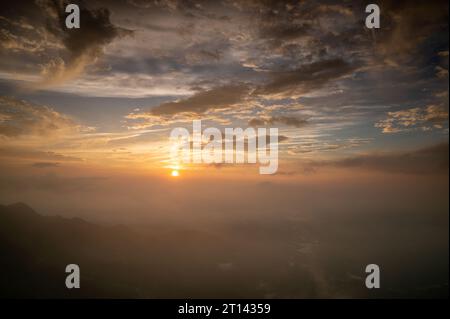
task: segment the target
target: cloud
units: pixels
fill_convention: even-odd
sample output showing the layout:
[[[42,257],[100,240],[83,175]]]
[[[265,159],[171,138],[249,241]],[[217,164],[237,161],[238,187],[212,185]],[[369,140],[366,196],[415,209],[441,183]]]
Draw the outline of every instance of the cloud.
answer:
[[[320,163],[316,163],[311,166],[316,167],[323,166],[343,168],[358,168],[368,170],[381,171],[389,173],[416,174],[448,174],[449,166],[449,144],[446,142],[429,147],[411,151],[401,152],[379,153],[374,153],[363,155],[357,155],[353,157],[332,161],[328,161]]]
[[[311,138],[303,138],[294,145],[290,145],[287,150],[289,155],[302,155],[310,153],[314,154],[320,152],[324,152],[357,148],[371,143],[374,140],[370,138],[353,137],[344,139],[334,138],[330,140],[323,140]]]
[[[317,10],[324,13],[338,13],[345,16],[353,16],[354,14],[353,10],[352,10],[351,6],[348,7],[346,6],[334,4],[328,4],[330,5],[323,4],[325,5],[319,5]]]
[[[273,72],[271,81],[255,90],[254,94],[259,95],[268,96],[272,98],[289,98],[300,97],[305,94],[321,88],[330,81],[338,79],[351,73],[356,68],[347,62],[341,59],[332,59],[330,60],[324,60],[301,66],[301,67],[295,70],[282,72]]]
[[[171,115],[179,113],[193,113],[200,114],[210,109],[217,109],[228,108],[242,101],[246,97],[249,92],[249,87],[243,83],[238,85],[228,85],[219,87],[209,90],[200,92],[186,99],[162,104],[152,109],[150,113],[154,115]]]
[[[412,5],[407,1],[384,0],[379,3],[381,11],[383,15],[383,26],[378,35],[377,42],[377,52],[397,63],[401,63],[410,62],[412,58],[416,57],[421,44],[425,42],[431,35],[436,38],[443,37],[447,38],[442,28],[448,28],[448,1],[443,0],[429,1],[419,1]]]
[[[435,71],[436,69],[436,76],[439,78],[444,78],[442,79],[448,78],[448,70],[440,66],[436,66]]]
[[[292,126],[298,128],[302,127],[308,124],[308,123],[307,119],[293,116],[268,116],[270,117],[259,118],[255,118],[251,119],[248,123],[248,125],[257,127],[260,126],[268,126],[272,125],[281,124],[288,126]]]
[[[106,181],[109,177],[97,176],[90,176],[72,177],[48,173],[44,175],[11,176],[2,174],[0,178],[0,187],[5,188],[23,191],[34,190],[38,189],[44,191],[59,193],[76,192],[88,192],[94,190]]]
[[[19,0],[11,3],[8,9],[0,12],[0,37],[3,41],[1,46],[13,55],[21,54],[30,59],[26,54],[41,53],[39,66],[41,67],[41,80],[30,87],[39,89],[61,84],[82,74],[87,66],[96,62],[103,53],[103,48],[117,38],[127,35],[131,35],[132,31],[115,26],[110,22],[110,11],[105,8],[88,9],[83,2],[79,2],[81,26],[79,29],[67,29],[65,25],[66,14],[65,7],[67,2],[60,0],[23,1]]]
[[[64,155],[56,152],[50,151],[42,151],[32,150],[25,148],[19,148],[9,147],[7,148],[0,148],[0,158],[6,159],[19,160],[17,159],[23,160],[36,161],[48,163],[54,163],[55,161],[62,162],[79,162],[84,160],[80,158],[72,156]]]
[[[0,8],[0,46],[2,49],[19,53],[41,53],[46,50],[58,48],[57,39],[47,32],[45,25],[46,13],[42,6],[43,1],[35,1],[17,0],[6,6]]]
[[[58,162],[36,162],[32,164],[32,167],[39,168],[50,168],[59,167],[60,165],[60,163]]]
[[[61,40],[64,46],[69,53],[69,57],[65,60],[58,56],[56,61],[50,61],[50,65],[44,66],[44,73],[45,79],[42,85],[57,84],[73,78],[81,74],[87,65],[94,63],[99,56],[103,53],[103,47],[110,43],[116,38],[127,35],[131,35],[132,31],[117,27],[110,22],[110,12],[107,8],[89,9],[80,5],[80,28],[67,29],[65,26],[66,13],[65,12],[65,2],[61,1],[53,1],[47,3],[46,9],[52,13],[47,21],[47,29]]]
[[[424,108],[413,108],[388,113],[387,119],[379,121],[375,124],[375,127],[381,128],[383,133],[395,133],[404,131],[419,130],[427,131],[433,129],[442,129],[447,121],[448,124],[448,111],[442,106],[430,105]]]
[[[140,122],[131,124],[131,128],[144,128],[155,125],[164,125],[177,122],[188,122],[198,115],[202,115],[202,120],[211,120],[224,123],[229,122],[216,114],[211,114],[221,109],[228,109],[233,107],[240,103],[244,102],[249,95],[251,88],[245,84],[232,84],[214,88],[209,90],[204,90],[196,93],[190,97],[172,102],[167,102],[159,105],[148,110],[140,111],[131,113],[126,116],[127,119]]]
[[[436,73],[442,77],[448,69],[448,40],[441,37],[449,27],[442,25],[444,2],[411,4],[401,1],[382,1],[382,29],[369,31],[364,26],[364,4],[329,1],[231,1],[187,3],[180,1],[123,1],[119,2],[87,1],[82,6],[81,30],[66,30],[63,26],[65,16],[61,1],[16,1],[1,8],[0,21],[5,47],[0,49],[0,77],[10,87],[16,86],[16,81],[28,81],[26,75],[45,78],[40,87],[52,90],[45,99],[54,101],[86,121],[106,130],[120,130],[128,128],[143,128],[191,121],[196,118],[215,123],[244,126],[248,123],[256,126],[281,125],[284,134],[290,136],[289,151],[303,157],[308,152],[345,148],[347,136],[364,136],[378,130],[367,131],[367,125],[376,125],[382,131],[439,128],[448,110],[420,110],[413,126],[406,127],[401,115],[386,115],[386,122],[381,121],[386,111],[402,111],[419,106],[441,105],[443,101],[436,101],[435,93],[448,91],[446,82],[436,77]],[[97,135],[75,138],[50,146],[44,138],[45,148],[65,153],[70,149],[87,159],[98,150],[97,158],[107,157],[110,137]],[[10,115],[1,113],[0,118],[2,129],[8,123],[8,135],[14,134]],[[105,115],[101,106],[110,102],[114,111]],[[79,103],[89,103],[82,108],[71,109],[80,94]],[[307,146],[305,135],[314,136],[314,142]],[[424,25],[415,25],[410,13]],[[123,97],[128,99],[107,100],[103,97]],[[153,99],[135,99],[135,97],[159,96]],[[5,70],[17,76],[7,78]],[[99,98],[87,101],[86,96]],[[397,53],[397,41],[402,42]],[[412,46],[403,46],[403,42],[409,42]],[[32,100],[44,100],[41,95]],[[123,114],[128,114],[123,124]],[[140,107],[130,114],[133,107]]]
[[[297,24],[293,24],[289,22],[283,24],[278,22],[274,23],[265,23],[263,22],[260,28],[260,34],[261,38],[266,39],[270,39],[274,41],[273,44],[281,45],[285,41],[295,40],[306,36],[311,29],[310,24],[306,23]]]
[[[53,45],[55,45],[50,42],[45,43],[37,39],[32,37],[32,34],[36,36],[36,35],[43,34],[43,30],[39,29],[31,31],[29,30],[19,23],[15,25],[13,24],[14,22],[10,20],[0,16],[0,22],[6,23],[7,25],[12,24],[22,30],[25,29],[29,35],[19,35],[14,33],[6,28],[0,28],[0,47],[5,50],[9,50],[17,52],[21,52],[37,53],[42,52]]]
[[[121,72],[120,73],[112,72],[111,73],[100,75],[95,75],[87,74],[80,78],[73,80],[66,84],[52,88],[53,91],[94,97],[108,97],[131,98],[160,97],[175,97],[186,96],[194,93],[194,91],[185,81],[189,76],[177,73],[167,73],[158,76],[154,76],[143,73],[142,74]],[[62,76],[66,75],[64,64],[61,68]],[[60,61],[63,65],[65,61]],[[53,72],[57,71],[53,68]]]
[[[0,136],[11,138],[26,136],[53,136],[77,132],[82,128],[68,117],[55,111],[49,107],[45,106],[35,105],[25,101],[16,99],[9,97],[0,96]]]

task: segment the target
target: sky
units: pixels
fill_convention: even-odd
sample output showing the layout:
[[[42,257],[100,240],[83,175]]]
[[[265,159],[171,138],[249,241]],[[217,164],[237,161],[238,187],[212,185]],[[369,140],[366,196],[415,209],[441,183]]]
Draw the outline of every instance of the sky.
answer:
[[[333,199],[347,207],[352,205],[352,192],[360,191],[368,206],[375,194],[384,194],[395,207],[398,201],[406,205],[411,192],[427,189],[420,205],[448,205],[448,148],[448,1],[376,1],[381,10],[381,29],[366,29],[365,3],[357,1],[181,1],[172,0],[74,1],[81,7],[81,29],[64,28],[64,2],[45,0],[28,1],[18,0],[0,9],[0,200],[5,203],[25,201],[46,212],[82,216],[88,218],[119,219],[131,216],[164,215],[175,219],[188,210],[191,216],[202,216],[213,207],[224,216],[231,211],[253,215],[292,214],[301,206],[315,212],[324,208],[319,198]],[[177,168],[180,176],[173,178],[169,137],[172,127],[184,127],[191,131],[193,119],[201,119],[204,127],[277,127],[280,135],[278,172],[272,176],[259,176],[258,165],[185,165]],[[309,196],[300,201],[297,190],[304,190]],[[261,199],[269,188],[274,195]]]

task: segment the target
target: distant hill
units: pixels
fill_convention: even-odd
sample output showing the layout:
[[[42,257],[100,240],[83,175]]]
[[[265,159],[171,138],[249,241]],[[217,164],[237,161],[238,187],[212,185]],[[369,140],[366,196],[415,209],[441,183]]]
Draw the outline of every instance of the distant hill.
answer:
[[[26,298],[246,298],[385,297],[448,297],[448,227],[442,222],[423,215],[407,229],[397,227],[398,223],[384,218],[340,218],[312,221],[289,220],[278,218],[231,221],[213,225],[199,225],[196,229],[165,223],[134,226],[112,226],[98,225],[81,219],[40,215],[24,203],[0,206],[0,297]],[[385,269],[382,289],[369,291],[364,284],[364,266],[375,260]],[[81,289],[68,290],[65,286],[65,266],[73,263],[79,265],[81,270]],[[412,238],[419,244],[410,245]],[[404,248],[414,248],[414,253]],[[444,258],[436,259],[442,253]]]
[[[240,260],[239,264],[254,263],[254,256],[247,255],[241,251],[245,244],[240,241],[213,235],[207,232],[171,226],[159,227],[154,225],[131,229],[125,226],[101,226],[76,218],[65,218],[57,216],[41,216],[26,204],[19,203],[6,206],[0,205],[0,297],[55,298],[103,297],[122,298],[195,297],[245,297],[249,290],[262,296],[264,292],[256,290],[258,280],[251,275],[244,277],[233,270],[235,260]],[[81,271],[81,289],[68,290],[65,286],[65,266],[72,263],[79,264]],[[237,286],[237,281],[242,287]]]
[[[140,296],[134,286],[129,285],[134,281],[131,274],[124,282],[119,274],[115,280],[112,272],[126,274],[132,273],[126,266],[129,262],[144,261],[137,252],[143,248],[148,249],[153,245],[150,237],[145,238],[124,227],[105,227],[96,225],[77,218],[71,219],[59,217],[48,217],[39,215],[27,205],[20,203],[7,206],[0,206],[0,241],[1,261],[0,294],[4,297],[74,297],[95,296],[99,297]],[[75,263],[81,267],[82,279],[82,289],[69,291],[65,286],[65,265]]]

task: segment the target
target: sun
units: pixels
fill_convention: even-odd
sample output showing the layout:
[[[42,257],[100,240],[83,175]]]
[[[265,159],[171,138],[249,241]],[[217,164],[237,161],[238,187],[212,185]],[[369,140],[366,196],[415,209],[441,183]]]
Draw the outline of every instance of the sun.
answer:
[[[179,171],[177,170],[172,170],[171,175],[173,177],[178,177],[179,175]]]

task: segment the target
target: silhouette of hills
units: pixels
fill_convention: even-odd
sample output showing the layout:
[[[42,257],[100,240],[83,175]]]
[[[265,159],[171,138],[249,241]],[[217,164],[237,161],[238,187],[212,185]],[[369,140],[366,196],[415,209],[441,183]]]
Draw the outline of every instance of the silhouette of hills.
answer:
[[[183,284],[177,279],[185,272],[189,272],[191,267],[189,262],[179,269],[180,261],[189,255],[180,250],[180,245],[204,247],[200,242],[211,242],[211,238],[200,232],[185,230],[179,232],[183,238],[177,238],[172,233],[168,239],[157,240],[143,231],[134,230],[124,226],[101,226],[76,218],[65,218],[57,216],[41,216],[26,204],[17,203],[9,206],[0,205],[0,239],[2,272],[0,276],[1,296],[6,297],[136,297],[176,297],[183,289]],[[65,286],[65,266],[72,263],[78,264],[81,269],[81,289],[68,290]],[[190,262],[194,264],[196,258],[192,255]],[[197,264],[197,273],[202,266]]]
[[[148,245],[152,243],[151,239],[138,236],[128,229],[121,227],[105,227],[96,225],[77,218],[68,219],[56,216],[41,216],[28,206],[22,203],[18,203],[7,206],[0,206],[0,229],[1,261],[3,270],[1,276],[1,293],[3,297],[63,297],[106,296],[117,297],[127,295],[136,296],[134,288],[126,285],[118,287],[116,281],[108,282],[108,275],[114,269],[119,270],[126,262],[137,258],[136,254],[130,246],[141,249],[144,242]],[[65,265],[75,263],[81,266],[83,289],[69,291],[65,286]]]
[[[429,216],[425,216],[410,226],[422,243],[420,253],[412,254],[405,250],[405,245],[410,242],[410,231],[400,232],[396,224],[381,218],[375,219],[329,220],[319,223],[279,219],[243,220],[225,223],[215,227],[202,225],[195,229],[184,226],[168,224],[128,225],[109,226],[96,224],[81,219],[40,215],[24,203],[0,206],[0,298],[238,298],[259,298],[370,297],[448,297],[448,262],[435,259],[436,253],[429,248],[448,253],[448,245],[440,238],[446,234],[445,230],[432,237],[422,221],[428,221],[436,229]],[[374,260],[378,261],[386,273],[383,278],[383,289],[369,291],[364,284],[364,266]],[[65,285],[65,269],[67,264],[78,264],[81,271],[81,289],[67,289]]]
[[[263,297],[264,291],[259,291],[257,274],[249,270],[247,274],[234,271],[235,261],[244,269],[254,262],[258,252],[251,255],[241,248],[247,245],[238,239],[223,238],[205,231],[193,230],[172,225],[164,227],[152,226],[133,228],[125,226],[107,226],[97,225],[78,218],[65,218],[57,216],[42,216],[25,204],[18,203],[10,205],[0,205],[0,243],[2,271],[0,277],[0,297],[53,298],[83,298],[87,297],[102,298],[124,298],[227,297],[244,297],[251,294]],[[72,263],[79,264],[81,271],[81,289],[68,290],[65,286],[65,266]],[[247,249],[251,250],[255,246],[249,245]]]

